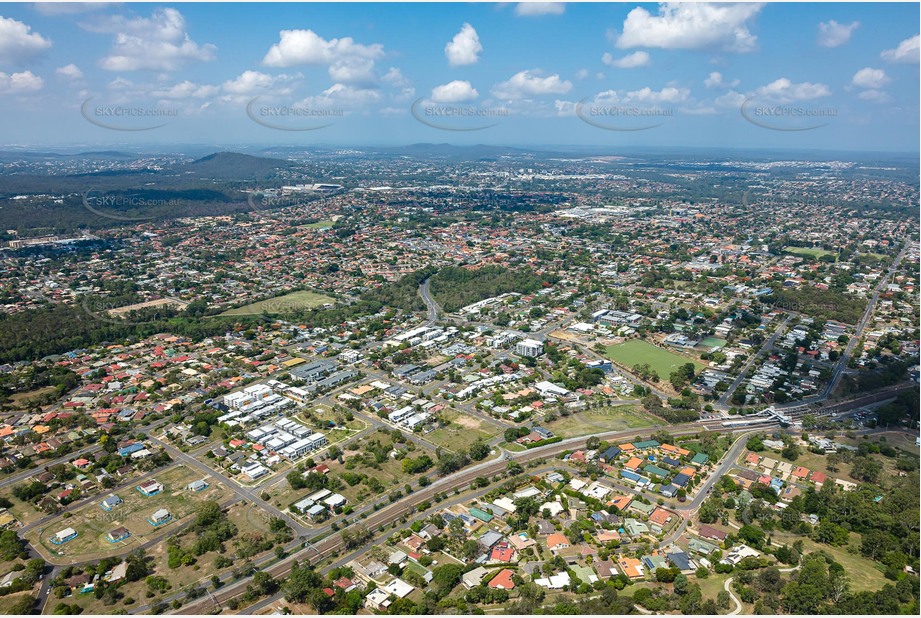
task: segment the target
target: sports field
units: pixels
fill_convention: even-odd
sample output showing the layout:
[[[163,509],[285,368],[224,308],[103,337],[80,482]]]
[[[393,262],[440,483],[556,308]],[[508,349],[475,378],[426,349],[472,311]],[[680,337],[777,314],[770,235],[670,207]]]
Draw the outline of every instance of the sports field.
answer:
[[[784,251],[788,253],[799,255],[812,257],[818,259],[827,255],[834,255],[836,253],[819,248],[811,248],[787,246],[788,247],[784,247]]]
[[[226,311],[222,315],[227,316],[272,314],[283,314],[302,309],[309,309],[320,306],[326,303],[335,303],[334,299],[324,295],[309,291],[297,291],[284,295],[268,299]]]
[[[649,364],[662,380],[668,380],[670,374],[680,366],[688,362],[694,363],[696,370],[700,371],[704,368],[703,364],[695,359],[665,350],[638,339],[633,339],[620,344],[606,347],[606,356],[630,369],[637,364]]]

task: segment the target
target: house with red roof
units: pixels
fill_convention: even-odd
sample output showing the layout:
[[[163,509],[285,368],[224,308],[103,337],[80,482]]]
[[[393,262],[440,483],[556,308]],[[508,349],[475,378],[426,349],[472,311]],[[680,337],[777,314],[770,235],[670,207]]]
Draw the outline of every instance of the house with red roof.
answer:
[[[496,589],[509,590],[514,589],[515,585],[512,579],[514,572],[510,569],[506,568],[501,571],[489,582],[488,587]]]

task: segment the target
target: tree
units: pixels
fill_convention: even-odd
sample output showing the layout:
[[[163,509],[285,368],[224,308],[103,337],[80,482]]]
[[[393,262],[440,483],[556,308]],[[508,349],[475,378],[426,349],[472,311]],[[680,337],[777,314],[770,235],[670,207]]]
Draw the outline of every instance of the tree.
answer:
[[[485,443],[482,439],[478,439],[468,448],[469,457],[474,461],[480,461],[484,459],[489,455],[490,449],[489,445]]]

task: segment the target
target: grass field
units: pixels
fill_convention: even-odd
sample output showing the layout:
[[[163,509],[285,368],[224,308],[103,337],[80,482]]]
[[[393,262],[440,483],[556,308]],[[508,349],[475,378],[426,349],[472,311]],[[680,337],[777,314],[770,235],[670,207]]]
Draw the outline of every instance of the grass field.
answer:
[[[132,485],[116,491],[124,502],[111,511],[104,511],[98,503],[109,494],[101,494],[91,502],[70,513],[65,513],[43,526],[35,528],[26,533],[25,537],[35,547],[48,556],[79,558],[98,558],[120,553],[158,537],[169,535],[178,525],[181,519],[193,513],[197,505],[206,500],[215,500],[219,502],[229,497],[231,491],[211,481],[207,489],[194,493],[185,489],[189,482],[202,478],[200,474],[183,466],[179,465],[157,473],[153,478],[165,486],[162,493],[149,497],[144,496]],[[52,535],[67,527],[73,528],[78,534],[76,538],[61,545],[54,545],[48,540]],[[155,528],[146,519],[159,508],[165,508],[173,515],[172,520]],[[108,531],[121,526],[127,528],[132,534],[126,540],[114,543],[109,542],[105,536]]]
[[[781,533],[774,533],[774,542],[791,544],[797,540],[803,540],[805,552],[825,551],[837,562],[843,566],[851,581],[852,592],[871,591],[879,590],[889,581],[884,576],[878,563],[865,558],[858,553],[854,554],[850,553],[849,548],[860,548],[860,535],[851,532],[849,546],[836,547],[816,542],[806,537]]]
[[[334,299],[324,295],[309,291],[298,291],[261,301],[226,311],[220,315],[227,316],[252,315],[259,315],[263,313],[276,314],[282,314],[301,309],[308,309],[320,306],[327,303],[335,303]]]
[[[623,430],[653,426],[662,422],[643,412],[639,406],[625,405],[607,408],[594,409],[578,412],[568,417],[561,417],[550,423],[543,424],[556,435],[566,438],[594,434],[602,432]]]
[[[442,418],[451,422],[448,426],[436,430],[424,435],[425,439],[437,445],[456,451],[462,449],[466,449],[478,439],[487,441],[494,437],[498,431],[494,426],[485,423],[477,418],[460,413],[453,409],[442,412]]]
[[[311,229],[326,229],[332,227],[335,223],[331,220],[323,220],[308,224],[307,223],[304,227]]]
[[[827,255],[835,255],[835,253],[833,252],[818,248],[811,248],[787,246],[783,248],[785,252],[797,255],[812,257],[818,259]]]
[[[688,362],[694,363],[696,370],[700,371],[706,366],[695,359],[659,348],[647,342],[637,339],[633,339],[617,345],[608,346],[605,355],[615,361],[629,368],[637,364],[649,364],[657,373],[662,380],[668,380],[670,374],[680,366]]]

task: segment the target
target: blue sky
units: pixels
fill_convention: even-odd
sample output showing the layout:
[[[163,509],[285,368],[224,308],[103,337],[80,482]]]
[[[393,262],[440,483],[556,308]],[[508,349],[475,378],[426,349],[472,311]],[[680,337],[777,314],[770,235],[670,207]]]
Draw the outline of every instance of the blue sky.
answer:
[[[4,145],[138,144],[161,143],[376,145],[433,142],[533,145],[685,146],[890,151],[919,150],[919,8],[916,3],[676,4],[374,4],[132,4],[0,5],[0,134]]]

